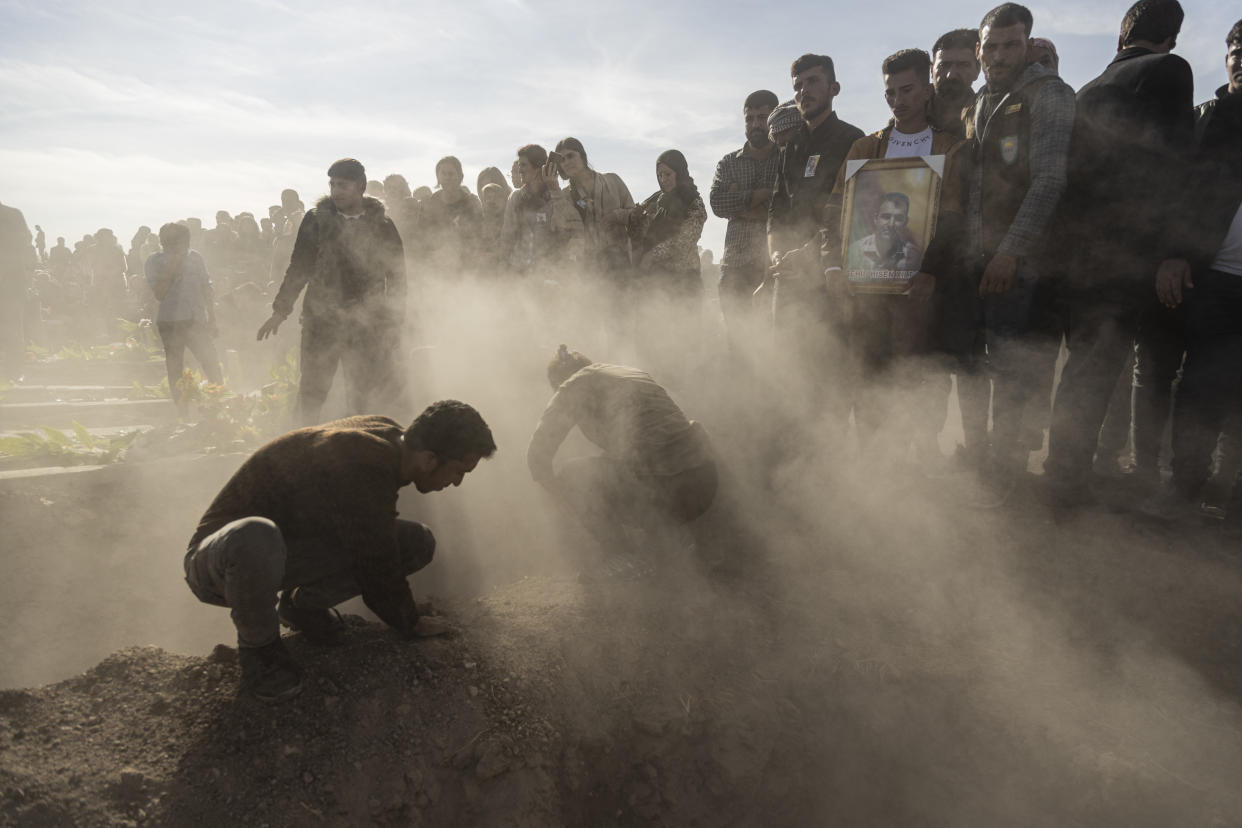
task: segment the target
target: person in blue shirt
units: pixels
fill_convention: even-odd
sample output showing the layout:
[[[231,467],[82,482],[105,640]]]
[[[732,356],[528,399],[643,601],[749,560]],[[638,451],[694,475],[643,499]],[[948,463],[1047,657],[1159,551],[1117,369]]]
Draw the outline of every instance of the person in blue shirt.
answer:
[[[190,229],[182,224],[170,223],[160,227],[159,235],[162,251],[148,256],[144,268],[147,281],[159,303],[155,321],[165,349],[170,395],[178,404],[177,384],[183,373],[185,348],[189,348],[197,359],[205,376],[212,383],[223,384],[221,365],[212,339],[216,334],[213,291],[202,255],[190,248]]]

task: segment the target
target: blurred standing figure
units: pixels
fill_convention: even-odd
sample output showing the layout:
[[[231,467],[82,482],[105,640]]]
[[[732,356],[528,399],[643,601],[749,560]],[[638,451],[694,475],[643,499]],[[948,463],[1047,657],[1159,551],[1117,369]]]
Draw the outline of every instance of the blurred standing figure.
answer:
[[[1197,139],[1193,178],[1183,197],[1185,234],[1194,241],[1189,252],[1189,269],[1162,267],[1157,276],[1157,290],[1162,302],[1171,307],[1185,304],[1186,356],[1173,414],[1173,484],[1148,511],[1174,518],[1193,513],[1210,470],[1212,452],[1222,428],[1242,413],[1242,236],[1242,19],[1235,23],[1226,36],[1226,68],[1229,83],[1217,90],[1215,97],[1198,107],[1195,128]],[[1242,483],[1235,481],[1224,527],[1235,540],[1242,535]]]
[[[604,307],[596,315],[602,317],[608,337],[615,341],[624,337],[626,308],[632,275],[630,242],[627,232],[627,223],[634,201],[624,181],[616,173],[599,173],[590,167],[586,151],[579,139],[568,137],[558,142],[556,150],[560,155],[559,175],[569,183],[567,196],[575,207],[583,223],[584,233],[584,263],[587,270],[587,290],[598,291]],[[615,349],[617,341],[609,343]]]
[[[912,439],[923,467],[933,471],[942,459],[936,439],[942,426],[948,388],[947,377],[933,362],[941,287],[955,266],[963,221],[962,188],[966,145],[951,131],[938,130],[927,118],[932,92],[930,55],[919,49],[905,49],[887,57],[881,64],[886,101],[893,119],[879,131],[855,141],[837,174],[833,192],[825,207],[824,265],[831,294],[842,298],[851,293],[851,357],[858,373],[854,412],[855,429],[865,452],[886,448],[889,462],[901,462]],[[908,233],[910,201],[906,193],[886,192],[876,203],[874,232],[843,247],[851,219],[842,215],[848,161],[923,156],[945,156],[935,234],[924,253]],[[866,261],[868,269],[911,271],[912,279],[904,294],[854,293],[846,275],[852,261]],[[893,385],[900,389],[900,399],[891,394]]]
[[[690,367],[698,344],[703,289],[698,244],[706,218],[706,209],[681,151],[667,150],[657,158],[656,174],[660,190],[632,209],[630,226],[635,248],[638,298],[636,344],[647,365],[667,370],[680,381]]]
[[[832,107],[840,88],[831,56],[806,54],[794,61],[790,70],[796,105],[804,121],[793,139],[781,150],[775,187],[768,214],[768,242],[772,265],[768,275],[776,287],[774,296],[770,297],[783,381],[791,398],[805,401],[801,412],[826,421],[839,438],[847,427],[851,398],[847,377],[848,303],[829,297],[820,252],[820,234],[824,213],[839,169],[853,143],[864,135],[859,128],[840,119]]]
[[[0,203],[0,380],[19,380],[23,375],[26,343],[24,312],[26,295],[36,262],[36,253],[31,240],[31,234],[21,211]]]
[[[125,316],[127,312],[127,284],[126,277],[127,263],[123,249],[110,228],[102,228],[94,235],[94,243],[90,250],[89,261],[94,296],[104,324],[105,331],[110,335],[117,333],[116,320]]]
[[[235,230],[233,219],[227,211],[219,210],[215,215],[216,224],[214,228],[205,232],[203,243],[204,247],[203,254],[205,262],[210,271],[219,276],[233,267],[237,236]]]
[[[421,209],[419,201],[413,197],[410,187],[405,177],[399,174],[390,174],[383,180],[385,209],[397,229],[402,241],[406,258],[407,276],[413,278],[422,258],[422,249],[419,232],[419,220]]]
[[[148,226],[143,225],[139,227],[132,239],[130,249],[126,255],[127,261],[127,278],[142,274],[146,259],[143,251],[152,232]]]
[[[299,418],[302,425],[316,424],[339,364],[343,364],[349,412],[359,414],[400,407],[404,400],[404,379],[401,361],[401,334],[405,316],[406,276],[401,238],[380,201],[363,195],[366,185],[365,169],[359,161],[349,158],[335,161],[328,170],[330,194],[307,213],[299,229],[288,269],[273,304],[273,314],[258,330],[259,341],[273,334],[290,314],[303,287],[307,290],[302,310],[301,377],[299,388]]]
[[[39,262],[46,262],[47,258],[46,243],[46,238],[45,233],[41,226],[36,224],[35,227],[35,249],[37,253]]]
[[[53,279],[60,282],[68,277],[73,266],[73,260],[72,253],[66,245],[64,237],[57,237],[56,244],[48,253],[48,262],[49,272]]]
[[[777,96],[767,89],[751,92],[743,103],[743,118],[746,141],[742,148],[725,156],[718,162],[711,185],[709,199],[713,214],[728,221],[720,267],[719,297],[721,310],[728,330],[730,351],[735,359],[740,358],[755,336],[755,315],[752,304],[752,294],[765,278],[768,259],[766,238],[768,203],[771,198],[779,160],[779,147],[770,139],[768,118],[779,103]]]
[[[1028,66],[1026,58],[1033,17],[1026,7],[1008,2],[989,11],[980,24],[979,58],[986,81],[968,115],[967,136],[975,161],[969,177],[966,215],[968,263],[977,278],[983,303],[983,331],[986,338],[987,362],[993,381],[993,424],[991,454],[983,462],[993,494],[1003,501],[1026,469],[1029,449],[1021,437],[1022,412],[1042,368],[1028,339],[1031,306],[1049,222],[1066,185],[1066,164],[1075,108],[1073,89],[1037,64]]]
[[[463,172],[460,161],[451,155],[436,163],[435,173],[439,187],[422,205],[420,224],[430,261],[426,265],[430,274],[444,278],[457,279],[463,270],[473,266],[482,212],[479,199],[462,186]]]
[[[501,261],[510,265],[517,274],[526,275],[535,272],[543,279],[554,279],[563,275],[562,270],[580,263],[583,252],[583,223],[566,191],[561,189],[556,165],[548,162],[547,153],[540,145],[530,144],[517,150],[518,165],[523,186],[510,197],[501,234]]]
[[[1184,349],[1180,320],[1158,303],[1153,284],[1159,269],[1187,269],[1180,259],[1186,246],[1173,205],[1183,203],[1193,141],[1193,74],[1188,62],[1171,53],[1181,27],[1184,12],[1177,0],[1140,0],[1125,14],[1118,43],[1119,51],[1102,74],[1079,90],[1067,187],[1056,225],[1056,249],[1063,258],[1064,302],[1071,312],[1067,340],[1069,352],[1053,416],[1046,470],[1066,506],[1087,498],[1093,456],[1117,376],[1132,349],[1135,356],[1134,436],[1137,472],[1150,488],[1159,482],[1158,458],[1174,380]]]
[[[500,263],[500,241],[509,194],[507,189],[494,182],[484,184],[479,194],[482,207],[482,219],[479,243],[481,248],[480,257],[480,268],[487,277],[497,275]]]
[[[165,350],[170,397],[180,410],[184,409],[177,387],[184,371],[184,352],[187,347],[192,351],[208,381],[218,385],[223,384],[221,366],[212,338],[217,335],[213,291],[209,275],[201,255],[190,248],[190,230],[183,225],[169,222],[160,228],[159,237],[163,250],[150,256],[144,266],[146,280],[159,303],[155,321]]]

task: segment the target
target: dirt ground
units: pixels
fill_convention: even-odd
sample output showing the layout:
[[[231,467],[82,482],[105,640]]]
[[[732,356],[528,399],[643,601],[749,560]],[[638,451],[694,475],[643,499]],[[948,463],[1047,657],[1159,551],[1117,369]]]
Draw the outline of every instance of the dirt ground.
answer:
[[[401,642],[374,622],[352,615],[345,645],[315,649],[293,634],[287,642],[308,673],[306,691],[273,708],[237,695],[239,669],[230,642],[228,613],[196,604],[177,579],[178,555],[196,513],[238,460],[223,457],[161,467],[160,474],[112,471],[0,486],[0,536],[7,560],[0,620],[4,687],[0,697],[0,823],[18,825],[416,825],[609,826],[1002,825],[1095,826],[1242,825],[1242,580],[1237,553],[1209,525],[1157,525],[1105,507],[1054,515],[1024,489],[1000,509],[971,509],[969,484],[960,478],[853,488],[849,472],[774,484],[762,531],[729,535],[756,504],[726,495],[709,520],[717,534],[658,556],[655,572],[634,579],[579,579],[590,560],[527,565],[515,554],[453,566],[453,555],[470,558],[450,506],[431,516],[446,528],[435,564],[450,573],[414,579],[416,596],[446,592],[432,604],[461,630],[454,638]],[[511,549],[542,541],[513,527]],[[489,578],[453,579],[484,567]]]

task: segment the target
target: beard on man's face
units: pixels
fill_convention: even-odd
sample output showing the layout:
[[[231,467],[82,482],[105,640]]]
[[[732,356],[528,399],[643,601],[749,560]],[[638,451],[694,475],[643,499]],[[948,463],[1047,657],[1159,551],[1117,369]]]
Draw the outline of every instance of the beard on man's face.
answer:
[[[747,140],[752,146],[759,147],[763,147],[770,143],[770,138],[769,133],[766,127],[762,128],[757,127],[747,133]]]
[[[942,80],[936,89],[937,94],[949,100],[958,100],[968,96],[971,92],[970,88],[962,79],[955,77],[950,77]]]

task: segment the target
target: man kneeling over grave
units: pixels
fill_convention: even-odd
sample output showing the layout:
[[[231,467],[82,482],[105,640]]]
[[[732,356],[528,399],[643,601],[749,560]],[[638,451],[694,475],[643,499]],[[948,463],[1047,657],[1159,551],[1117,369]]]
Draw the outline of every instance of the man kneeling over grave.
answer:
[[[436,540],[425,525],[397,518],[398,490],[411,482],[421,494],[455,486],[496,448],[490,429],[474,407],[450,399],[432,404],[405,430],[387,416],[357,416],[292,431],[264,445],[242,464],[208,508],[191,540],[183,563],[189,589],[204,603],[229,607],[237,630],[243,686],[263,701],[280,701],[301,691],[301,672],[281,641],[280,624],[299,630],[312,643],[335,643],[345,627],[333,606],[359,595],[375,614],[405,638],[437,633],[433,619],[420,620],[406,577],[431,562]]]
[[[540,420],[528,450],[528,463],[533,479],[564,503],[597,539],[606,554],[626,555],[636,551],[627,540],[626,530],[648,530],[661,524],[684,524],[696,520],[709,509],[717,493],[717,469],[710,443],[702,426],[690,420],[652,376],[633,368],[592,362],[589,358],[562,345],[547,369],[548,380],[555,391]],[[602,455],[573,459],[554,472],[553,458],[575,424],[587,439],[604,450]]]

